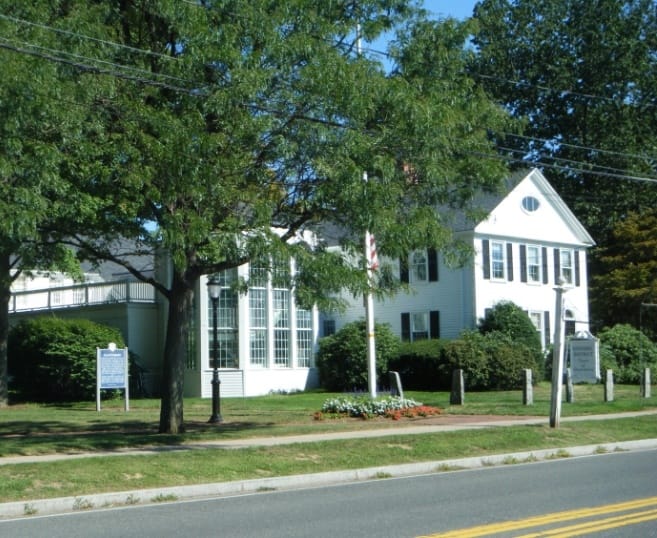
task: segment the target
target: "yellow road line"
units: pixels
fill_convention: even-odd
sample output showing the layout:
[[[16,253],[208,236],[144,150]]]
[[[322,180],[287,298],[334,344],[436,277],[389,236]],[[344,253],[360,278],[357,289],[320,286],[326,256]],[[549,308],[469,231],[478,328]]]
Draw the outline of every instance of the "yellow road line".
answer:
[[[522,520],[515,520],[483,525],[441,533],[427,535],[419,538],[473,538],[522,529],[527,529],[543,525],[554,524],[573,520],[625,511],[634,510],[651,506],[657,505],[657,497],[641,499],[597,507],[571,510],[533,517]]]
[[[620,516],[594,520],[574,525],[546,530],[522,536],[515,538],[541,538],[545,537],[562,538],[568,538],[601,531],[657,519],[657,509],[647,511],[635,512]]]

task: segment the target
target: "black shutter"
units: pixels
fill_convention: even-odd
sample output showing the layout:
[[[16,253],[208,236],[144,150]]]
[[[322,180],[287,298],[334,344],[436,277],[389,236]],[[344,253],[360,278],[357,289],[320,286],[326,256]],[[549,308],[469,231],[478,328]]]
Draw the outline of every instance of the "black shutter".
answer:
[[[438,255],[436,250],[432,248],[427,250],[428,264],[428,274],[430,282],[434,282],[438,281]]]
[[[411,341],[410,328],[410,313],[401,313],[401,335],[402,341]]]
[[[544,315],[544,333],[545,345],[546,347],[550,345],[551,341],[550,334],[551,331],[550,326],[550,312],[545,310]]]
[[[543,276],[542,276],[544,285],[545,284],[547,284],[549,280],[548,269],[548,251],[547,247],[542,247],[542,270]]]
[[[400,258],[400,281],[404,283],[409,283],[409,276],[408,257],[402,257],[404,258]]]
[[[440,311],[430,311],[430,331],[429,338],[436,339],[440,338]]]
[[[559,285],[560,273],[560,250],[556,248],[554,250],[554,280],[555,284]]]
[[[520,269],[521,273],[520,277],[522,282],[527,282],[527,264],[526,245],[520,245]]]
[[[575,249],[574,254],[575,284],[578,288],[580,285],[580,251]]]
[[[489,240],[485,239],[482,242],[483,266],[483,279],[490,279],[490,253]]]
[[[507,276],[509,281],[514,281],[513,260],[513,246],[511,243],[507,243],[506,247],[507,253]]]

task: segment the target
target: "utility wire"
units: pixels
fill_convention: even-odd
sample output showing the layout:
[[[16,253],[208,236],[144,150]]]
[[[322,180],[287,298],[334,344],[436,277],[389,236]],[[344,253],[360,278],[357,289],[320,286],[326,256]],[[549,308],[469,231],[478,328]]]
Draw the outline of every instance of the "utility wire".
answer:
[[[29,43],[22,43],[23,46],[15,46],[4,39],[4,43],[0,42],[0,47],[15,52],[69,65],[86,72],[106,75],[188,94],[193,93],[199,95],[200,91],[143,77],[143,75],[152,75],[195,86],[192,82],[183,79],[106,61],[72,54],[63,50],[50,49]],[[127,49],[136,52],[165,58],[170,61],[173,57],[108,41],[101,40],[73,32],[64,31],[44,25],[0,15],[1,18],[17,23],[35,26],[44,29]],[[579,167],[574,169],[580,173],[630,179],[637,181],[657,182],[657,179],[625,175],[622,170],[594,165],[600,168],[607,168],[607,172],[602,170],[594,171],[580,167],[590,167],[592,163],[587,163],[555,157],[549,157],[556,161],[569,163]],[[566,142],[543,139],[508,133],[501,133],[505,135],[543,143],[550,143],[583,150],[640,159],[652,158],[650,156],[630,154],[571,144]],[[589,99],[614,100],[604,97],[535,85],[540,90],[581,96]],[[326,121],[320,118],[307,117],[303,119],[344,128],[345,124]],[[505,81],[512,84],[528,84],[522,82],[484,75],[475,74],[474,76]],[[562,170],[573,170],[565,166],[543,163],[539,160],[537,164]],[[249,107],[262,112],[277,113],[276,111],[254,105],[248,105]],[[500,147],[500,150],[518,153],[523,150]],[[370,49],[365,49],[383,56],[390,57],[387,53]],[[527,159],[509,158],[514,162],[526,163]],[[111,68],[106,68],[89,64],[95,62],[99,62]],[[142,76],[121,72],[120,69],[142,74]],[[58,56],[57,54],[69,56],[78,60]],[[201,8],[200,4],[188,2]],[[278,115],[283,116],[282,112],[278,110]]]
[[[112,41],[100,39],[70,31],[60,29],[50,26],[0,14],[0,18],[12,22],[42,29],[63,35],[77,38],[82,40],[86,40],[105,45],[121,49],[125,49],[131,52],[147,55],[171,61],[178,61],[175,56],[168,55],[134,47]]]

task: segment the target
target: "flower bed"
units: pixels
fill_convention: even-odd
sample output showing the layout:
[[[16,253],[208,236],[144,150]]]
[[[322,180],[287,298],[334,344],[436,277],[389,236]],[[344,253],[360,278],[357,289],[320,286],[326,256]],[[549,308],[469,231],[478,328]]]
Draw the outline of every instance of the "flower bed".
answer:
[[[315,419],[322,419],[324,414],[364,418],[370,418],[376,416],[381,416],[398,420],[403,417],[414,417],[440,414],[440,409],[425,405],[414,400],[391,396],[386,398],[373,399],[366,397],[352,397],[332,398],[325,401],[320,412],[315,414]]]

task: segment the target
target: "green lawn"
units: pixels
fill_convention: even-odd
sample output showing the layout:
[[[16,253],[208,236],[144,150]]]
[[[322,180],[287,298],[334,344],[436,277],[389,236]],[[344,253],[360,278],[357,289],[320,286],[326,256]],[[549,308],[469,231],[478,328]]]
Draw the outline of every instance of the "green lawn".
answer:
[[[535,387],[534,406],[522,406],[520,392],[467,393],[464,406],[448,406],[449,394],[409,392],[405,396],[442,409],[445,414],[488,414],[545,416],[545,424],[407,436],[395,435],[374,439],[325,442],[233,450],[211,449],[165,452],[154,455],[103,457],[57,462],[0,466],[0,502],[21,501],[58,496],[77,496],[99,492],[161,487],[422,461],[437,461],[451,458],[609,442],[657,437],[657,420],[655,416],[599,421],[563,422],[558,430],[547,427],[550,392],[548,384]],[[130,447],[161,445],[182,445],[200,440],[226,439],[341,431],[368,428],[400,428],[409,422],[378,418],[369,420],[338,418],[315,420],[313,416],[327,398],[336,394],[310,392],[296,394],[222,400],[224,423],[209,426],[210,400],[190,399],[185,401],[186,433],[174,437],[156,434],[159,415],[159,400],[132,400],[127,414],[123,409],[123,400],[104,401],[102,412],[95,411],[95,402],[81,402],[63,405],[20,404],[0,410],[0,456],[108,450]],[[562,417],[652,409],[657,408],[657,399],[640,399],[638,387],[615,387],[615,402],[603,403],[602,386],[576,386],[574,403],[562,403]]]

